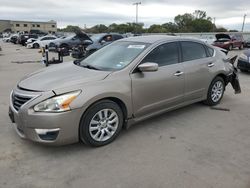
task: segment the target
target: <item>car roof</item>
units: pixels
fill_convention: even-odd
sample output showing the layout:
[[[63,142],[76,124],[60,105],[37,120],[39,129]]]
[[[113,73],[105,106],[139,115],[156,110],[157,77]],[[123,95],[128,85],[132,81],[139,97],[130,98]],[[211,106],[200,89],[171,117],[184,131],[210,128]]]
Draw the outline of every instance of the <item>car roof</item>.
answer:
[[[179,41],[183,40],[188,41],[192,41],[201,43],[205,43],[204,42],[198,39],[192,38],[188,38],[176,36],[162,35],[149,35],[147,36],[143,36],[131,37],[118,40],[120,41],[137,42],[149,43],[151,44],[159,42],[164,42],[171,41],[176,40],[174,41]]]

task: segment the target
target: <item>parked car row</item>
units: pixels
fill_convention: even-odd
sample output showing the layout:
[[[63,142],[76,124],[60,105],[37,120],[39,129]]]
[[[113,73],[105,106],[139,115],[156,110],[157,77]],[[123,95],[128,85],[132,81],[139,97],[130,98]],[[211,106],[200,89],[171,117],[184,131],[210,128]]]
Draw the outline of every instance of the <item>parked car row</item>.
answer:
[[[27,47],[28,48],[39,48],[44,47],[47,45],[49,50],[52,51],[58,52],[59,51],[63,51],[68,55],[71,50],[71,53],[72,57],[77,58],[81,58],[89,55],[103,47],[117,40],[124,38],[124,36],[120,34],[116,33],[105,33],[89,35],[85,33],[80,30],[76,30],[74,35],[58,37],[52,35],[48,35],[40,37],[38,35],[32,34],[20,34],[22,35],[15,34],[9,37],[6,37],[2,40],[5,42],[11,42],[15,44],[20,44]]]
[[[72,54],[71,52],[72,57],[77,58],[81,58],[89,55],[103,47],[117,40],[124,38],[123,35],[115,33],[108,33],[94,34],[90,36],[82,32],[79,32],[74,35],[63,38],[61,38],[51,41],[48,46],[50,51],[56,51],[63,48],[67,50],[71,50]]]
[[[36,39],[40,36],[36,34],[14,34],[8,37],[3,38],[3,41],[6,42],[10,42],[14,44],[20,44],[24,46],[26,46],[26,42],[30,39]]]

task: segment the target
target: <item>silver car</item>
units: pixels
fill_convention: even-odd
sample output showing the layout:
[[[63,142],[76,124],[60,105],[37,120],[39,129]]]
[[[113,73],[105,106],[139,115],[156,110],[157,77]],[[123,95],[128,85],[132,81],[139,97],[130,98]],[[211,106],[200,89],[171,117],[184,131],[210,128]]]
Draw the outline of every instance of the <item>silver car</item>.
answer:
[[[134,123],[168,111],[201,101],[209,105],[216,105],[221,101],[226,85],[231,82],[236,92],[240,93],[240,88],[237,73],[230,60],[223,52],[199,40],[168,36],[143,36],[141,37],[127,38],[115,42],[99,50],[80,62],[62,64],[40,70],[23,78],[11,92],[10,101],[9,115],[19,136],[37,142],[53,145],[59,145],[72,143],[80,141],[92,146],[101,146],[112,142],[119,134],[123,127],[127,128]]]

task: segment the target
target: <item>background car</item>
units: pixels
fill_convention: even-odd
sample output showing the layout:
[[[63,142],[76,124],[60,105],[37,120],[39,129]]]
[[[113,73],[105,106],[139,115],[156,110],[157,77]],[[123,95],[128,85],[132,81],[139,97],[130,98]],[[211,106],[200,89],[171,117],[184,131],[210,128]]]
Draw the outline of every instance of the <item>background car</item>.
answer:
[[[34,34],[21,34],[18,38],[17,44],[18,43],[24,46],[25,46],[28,39],[32,38],[37,39],[38,37],[38,35]]]
[[[91,35],[90,39],[93,41],[87,45],[85,49],[82,45],[76,47],[72,49],[71,56],[74,58],[80,58],[85,57],[91,54],[97,50],[117,40],[124,38],[124,36],[123,35],[112,33],[114,34],[101,33],[103,34],[97,34]]]
[[[250,46],[250,38],[246,38],[248,39],[245,39],[244,44],[245,47],[249,48]]]
[[[7,37],[5,37],[3,38],[3,42],[10,42],[10,40],[11,36]]]
[[[231,36],[227,34],[220,33],[215,35],[216,39],[212,45],[229,50],[233,50],[231,49],[238,47],[239,49],[243,49],[244,47],[244,40],[242,34],[238,33],[240,34],[235,34]]]
[[[57,50],[59,48],[71,49],[79,45],[85,45],[85,41],[91,41],[91,40],[87,34],[83,33],[79,34],[77,34],[73,35],[53,41],[49,43],[49,49],[52,50]],[[88,43],[89,45],[89,42]]]
[[[10,38],[10,42],[14,44],[17,44],[18,36],[19,35],[12,35]]]
[[[49,36],[44,36],[39,38],[35,41],[32,43],[27,44],[27,48],[37,48],[44,47],[54,40],[58,38],[54,36],[51,36],[47,35]]]
[[[90,55],[91,54],[97,50],[117,40],[124,38],[123,35],[114,33],[108,33],[110,34],[104,33],[100,34],[95,34],[90,37],[93,42],[93,43],[87,46],[86,50],[86,54]]]
[[[237,68],[241,70],[242,72],[246,72],[250,71],[250,50],[245,50],[239,57],[237,65]]]
[[[38,39],[33,38],[29,38],[26,42],[26,47],[27,45],[28,44],[33,43],[33,42],[37,40]]]

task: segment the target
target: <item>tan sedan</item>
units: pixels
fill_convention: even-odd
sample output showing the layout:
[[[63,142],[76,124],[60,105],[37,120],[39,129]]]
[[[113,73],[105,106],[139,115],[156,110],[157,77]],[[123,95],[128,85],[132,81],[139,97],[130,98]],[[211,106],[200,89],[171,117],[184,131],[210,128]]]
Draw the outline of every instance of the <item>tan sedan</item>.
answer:
[[[226,86],[230,81],[237,92],[240,92],[239,84],[236,72],[228,57],[218,49],[206,44],[199,40],[168,36],[143,36],[119,40],[99,50],[80,62],[70,63],[65,63],[40,70],[23,78],[13,90],[11,94],[9,115],[19,136],[37,142],[54,145],[68,144],[80,141],[92,146],[101,146],[112,142],[119,134],[123,127],[128,127],[134,123],[159,114],[197,102],[202,101],[209,105],[216,105],[221,101]]]

